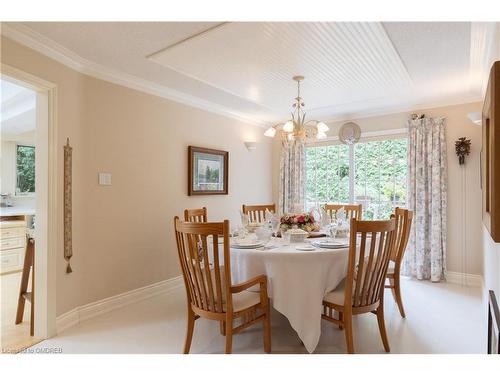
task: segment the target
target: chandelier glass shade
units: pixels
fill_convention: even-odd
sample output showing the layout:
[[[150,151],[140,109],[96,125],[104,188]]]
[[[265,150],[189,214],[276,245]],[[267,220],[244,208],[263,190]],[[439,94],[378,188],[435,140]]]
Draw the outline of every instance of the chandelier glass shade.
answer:
[[[326,132],[330,129],[324,122],[316,120],[310,120],[306,121],[306,114],[304,110],[305,104],[300,94],[300,84],[304,77],[302,76],[294,76],[293,80],[297,82],[297,96],[294,100],[292,107],[291,119],[283,123],[279,123],[268,128],[264,133],[265,136],[270,137],[274,137],[278,132],[282,139],[289,141],[300,140],[305,141],[315,139],[323,139],[327,137]]]

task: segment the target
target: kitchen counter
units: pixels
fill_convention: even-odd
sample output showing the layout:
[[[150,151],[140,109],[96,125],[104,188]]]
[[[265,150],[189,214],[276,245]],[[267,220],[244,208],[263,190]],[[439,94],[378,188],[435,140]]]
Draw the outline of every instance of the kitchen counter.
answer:
[[[13,206],[14,207],[0,207],[0,216],[28,216],[35,215],[35,210],[34,208]]]

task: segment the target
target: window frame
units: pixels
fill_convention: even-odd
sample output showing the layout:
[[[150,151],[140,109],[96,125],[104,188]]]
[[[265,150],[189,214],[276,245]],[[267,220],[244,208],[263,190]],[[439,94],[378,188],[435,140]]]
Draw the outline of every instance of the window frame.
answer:
[[[17,165],[18,149],[20,147],[29,147],[34,149],[35,153],[35,161],[36,159],[36,145],[27,143],[20,143],[16,142],[15,144],[15,148],[14,167],[15,171],[14,192],[14,196],[18,198],[29,197],[35,197],[36,193],[36,182],[35,185],[35,191],[32,192],[20,193],[17,192],[18,188],[18,163]],[[36,163],[35,165],[35,176],[36,174]]]
[[[364,143],[400,139],[408,139],[408,128],[400,128],[402,129],[381,130],[383,131],[364,132],[357,143]],[[354,145],[348,145],[349,163],[349,201],[345,204],[355,204],[355,153]],[[305,145],[307,147],[321,147],[339,145],[344,145],[339,139],[338,136],[327,138],[326,139],[310,142]],[[341,202],[330,202],[333,203],[343,203]],[[407,173],[407,181],[409,177]],[[306,179],[304,183],[306,183]]]

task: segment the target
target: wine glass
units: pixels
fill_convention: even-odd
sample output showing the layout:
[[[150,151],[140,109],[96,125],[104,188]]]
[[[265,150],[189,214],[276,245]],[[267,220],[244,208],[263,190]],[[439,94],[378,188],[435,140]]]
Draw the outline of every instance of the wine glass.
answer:
[[[273,216],[271,220],[271,228],[274,236],[277,236],[277,234],[280,224],[280,220],[277,216]]]
[[[334,220],[329,226],[329,230],[328,232],[329,236],[332,240],[336,238],[338,228],[338,224],[336,220]]]
[[[240,239],[244,239],[246,236],[246,227],[242,225],[238,225],[237,230],[237,237]]]

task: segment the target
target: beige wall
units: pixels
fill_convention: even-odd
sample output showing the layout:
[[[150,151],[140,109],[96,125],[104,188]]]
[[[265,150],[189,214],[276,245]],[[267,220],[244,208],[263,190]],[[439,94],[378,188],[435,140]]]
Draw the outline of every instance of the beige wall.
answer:
[[[481,127],[472,124],[467,117],[468,112],[481,111],[481,103],[471,103],[469,104],[419,110],[415,112],[424,113],[429,117],[446,117],[447,130],[448,184],[448,236],[447,267],[448,271],[482,274],[482,259],[481,198],[479,176],[479,154],[481,146]],[[363,132],[399,129],[404,128],[410,112],[392,114],[352,120],[360,125]],[[472,143],[471,155],[467,158],[465,168],[459,166],[454,147],[454,142],[461,136],[471,139]],[[280,145],[276,140],[273,145],[273,156],[274,176],[278,176],[279,168],[279,159]],[[465,221],[466,245],[465,256],[462,255],[463,234],[462,211],[463,204],[465,206],[466,214]],[[346,121],[330,124],[329,136],[337,136],[339,127]],[[277,201],[278,191],[278,178],[273,178],[273,196]],[[465,192],[462,194],[462,173],[465,173]]]
[[[238,210],[242,203],[266,203],[271,201],[271,142],[261,135],[264,129],[83,75],[10,40],[2,37],[1,56],[2,62],[35,75],[58,85],[58,108],[59,182],[62,186],[62,145],[69,136],[73,147],[73,215],[74,255],[72,259],[73,274],[66,275],[62,249],[62,236],[59,240],[57,274],[57,315],[61,314],[75,307],[136,288],[179,275],[172,220],[175,215],[181,215],[184,208],[207,206],[210,220],[239,219]],[[229,196],[187,197],[187,145],[205,146],[229,151]],[[112,173],[112,186],[98,186],[97,181],[98,171]],[[243,143],[246,139],[258,141],[258,150],[251,152],[247,151]]]

